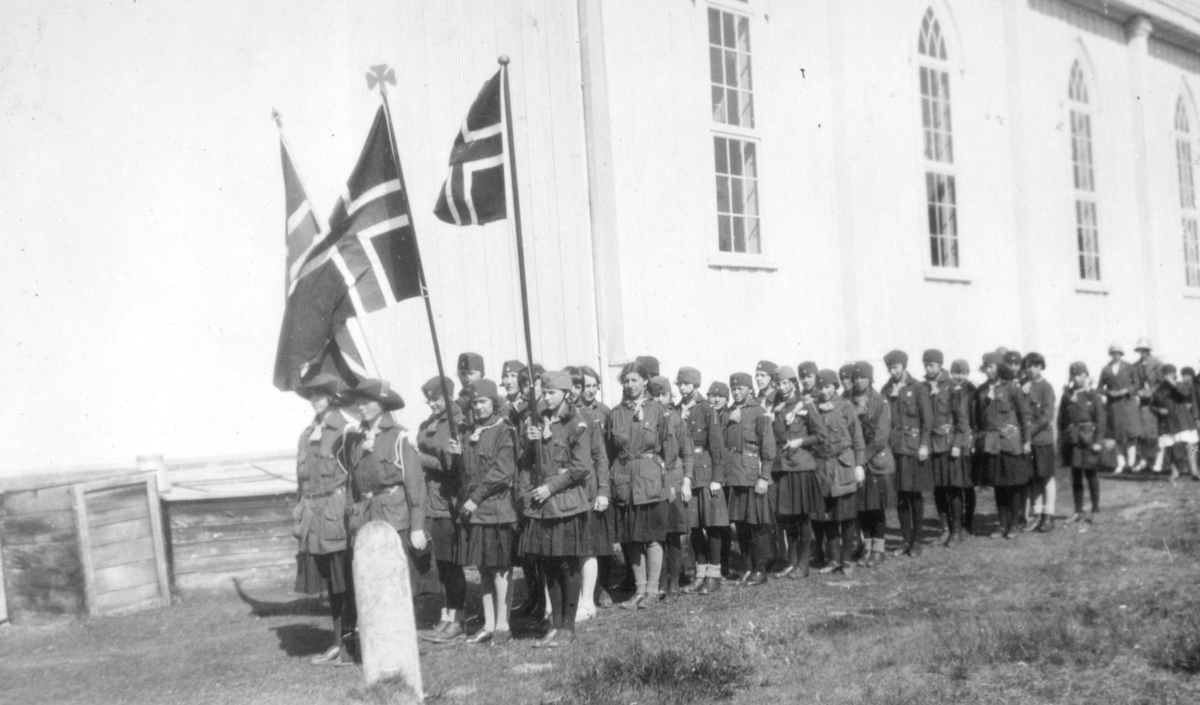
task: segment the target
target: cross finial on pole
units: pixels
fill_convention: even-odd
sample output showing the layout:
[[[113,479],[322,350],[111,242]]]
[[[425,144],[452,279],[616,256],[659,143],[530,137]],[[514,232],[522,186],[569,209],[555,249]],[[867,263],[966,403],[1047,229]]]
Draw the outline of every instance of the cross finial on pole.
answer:
[[[386,84],[396,85],[394,70],[390,68],[387,64],[378,64],[370,67],[370,71],[366,74],[368,89],[374,89],[378,84],[381,94],[386,95]]]

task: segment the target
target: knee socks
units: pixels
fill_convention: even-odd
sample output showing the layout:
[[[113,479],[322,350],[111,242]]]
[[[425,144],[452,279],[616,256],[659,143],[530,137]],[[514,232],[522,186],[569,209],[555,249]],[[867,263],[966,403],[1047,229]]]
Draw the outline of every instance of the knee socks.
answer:
[[[645,549],[646,561],[646,580],[645,584],[647,594],[657,594],[658,590],[659,580],[663,566],[664,560],[664,553],[662,544],[657,542],[652,542],[647,544]]]
[[[974,531],[975,525],[975,518],[977,498],[977,494],[974,487],[970,487],[963,490],[963,526],[969,531]]]
[[[752,567],[754,572],[766,572],[771,556],[774,525],[755,525],[753,532],[753,546]]]
[[[456,610],[463,610],[465,606],[467,589],[463,568],[453,563],[444,561],[438,561],[438,571],[445,594],[445,605],[447,609]]]
[[[924,514],[924,501],[922,493],[912,492],[900,492],[898,499],[898,510],[903,540],[907,543],[915,542],[920,540],[921,526]]]
[[[995,487],[994,492],[1000,531],[1007,531],[1010,525],[1010,518],[1011,492],[1010,488],[1004,487]]]
[[[950,509],[950,504],[949,495],[951,488],[943,486],[937,486],[934,491],[934,497],[936,510],[939,517],[948,520]]]
[[[840,562],[843,567],[849,566],[851,562],[851,556],[853,552],[858,529],[854,519],[840,522],[841,546]]]
[[[666,536],[666,568],[661,575],[658,583],[660,592],[668,592],[678,588],[680,575],[683,567],[682,534],[671,533]]]
[[[543,559],[544,563],[545,576],[549,590],[549,596],[552,608],[552,628],[574,630],[581,580],[578,557],[555,557]]]

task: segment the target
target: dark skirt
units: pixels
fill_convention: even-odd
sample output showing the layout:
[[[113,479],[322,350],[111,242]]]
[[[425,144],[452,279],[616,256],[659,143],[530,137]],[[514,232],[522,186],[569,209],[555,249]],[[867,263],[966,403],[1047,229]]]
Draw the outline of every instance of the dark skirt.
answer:
[[[1064,461],[1073,468],[1090,469],[1099,469],[1102,464],[1102,452],[1092,450],[1091,446],[1072,445],[1065,452],[1064,457]]]
[[[614,517],[615,511],[614,505],[610,505],[606,511],[600,512],[593,510],[587,511],[588,533],[588,551],[585,555],[589,557],[598,557],[611,556],[615,554],[613,546],[617,543]]]
[[[737,486],[728,488],[729,494],[727,499],[730,521],[750,525],[771,525],[775,523],[769,500],[770,493],[756,494],[754,486],[744,487]]]
[[[513,550],[515,531],[515,524],[458,524],[457,543],[455,554],[455,561],[458,565],[504,571],[513,566]]]
[[[824,497],[824,515],[821,521],[832,522],[850,521],[857,519],[858,509],[858,496],[856,492],[836,497]]]
[[[668,514],[667,502],[664,500],[650,504],[635,505],[621,504],[615,505],[615,530],[617,543],[639,543],[664,542],[667,534]]]
[[[1030,478],[1029,462],[1025,456],[1000,452],[996,454],[979,454],[974,468],[973,477],[977,486],[1006,487],[1026,485]]]
[[[772,473],[773,483],[768,492],[769,504],[775,517],[795,516],[806,514],[820,513],[824,511],[824,500],[816,472],[812,471]]]
[[[934,487],[934,476],[930,461],[922,462],[918,460],[917,456],[901,455],[895,455],[897,491],[904,492],[923,493],[932,491]]]
[[[1141,419],[1137,401],[1131,398],[1123,398],[1112,402],[1108,406],[1108,417],[1109,423],[1108,432],[1110,437],[1120,444],[1125,444],[1135,441],[1141,434]]]
[[[587,512],[585,511],[564,518],[548,519],[531,518],[521,537],[520,548],[522,554],[529,556],[556,557],[576,557],[588,555],[589,542]]]
[[[324,592],[331,594],[340,594],[348,591],[351,580],[349,551],[338,551],[333,553],[321,554],[297,553],[297,575],[294,588],[295,592],[311,595],[318,595]]]
[[[458,543],[455,528],[455,522],[452,518],[430,517],[426,519],[426,532],[428,536],[429,548],[434,560],[444,562],[454,562]]]
[[[973,486],[969,467],[962,457],[954,458],[947,452],[930,455],[928,463],[932,471],[935,487],[969,488]]]
[[[857,489],[858,508],[859,512],[889,509],[897,507],[897,495],[895,475],[891,473],[885,474],[874,474],[867,472],[865,482]]]
[[[667,534],[685,534],[690,531],[689,508],[687,503],[683,502],[682,498],[677,491],[676,496],[673,500],[667,500],[668,510],[668,514],[666,528]]]
[[[1028,456],[1031,466],[1031,478],[1045,479],[1054,478],[1057,467],[1057,453],[1054,445],[1033,445],[1032,450],[1032,455]]]
[[[730,523],[729,514],[726,498],[723,489],[713,494],[707,486],[706,486],[693,490],[693,496],[688,506],[689,524],[691,529],[728,527]]]

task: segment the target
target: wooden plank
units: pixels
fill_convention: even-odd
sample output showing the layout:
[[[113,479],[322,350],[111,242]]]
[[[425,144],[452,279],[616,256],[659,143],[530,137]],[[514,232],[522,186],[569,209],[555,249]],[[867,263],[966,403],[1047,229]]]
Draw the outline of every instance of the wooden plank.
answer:
[[[102,594],[97,597],[95,614],[105,614],[152,599],[161,600],[159,586],[156,580],[142,585]]]
[[[115,488],[108,488],[101,490],[93,490],[87,489],[87,485],[80,486],[86,497],[89,514],[96,514],[121,509],[146,502],[146,486],[144,482],[132,485],[127,483]]]
[[[55,542],[75,542],[74,514],[72,510],[55,510],[4,517],[0,522],[0,542],[6,545],[16,545]]]
[[[187,544],[173,544],[173,552],[176,562],[182,559],[219,555],[234,555],[244,553],[251,553],[289,548],[295,552],[297,548],[297,540],[289,534],[285,536],[259,536],[243,537],[237,536]]]
[[[36,591],[24,590],[20,591],[9,591],[7,595],[9,614],[15,617],[24,612],[31,612],[49,614],[78,614],[86,610],[84,599],[78,590],[67,588],[48,588]]]
[[[57,487],[46,489],[0,493],[0,513],[11,516],[34,512],[40,512],[58,510],[70,510],[73,506],[73,495],[70,487]]]
[[[142,539],[92,548],[90,561],[85,560],[85,564],[89,564],[92,570],[130,563],[154,557],[155,553],[152,537],[146,537]]]
[[[46,589],[70,589],[78,591],[82,586],[79,566],[71,567],[43,566],[33,567],[10,567],[6,567],[5,576],[8,592],[35,591]]]
[[[245,553],[233,555],[214,555],[181,559],[177,556],[174,562],[174,575],[178,576],[193,573],[215,572],[272,566],[287,565],[294,571],[296,564],[296,549],[294,547],[254,553]]]
[[[88,518],[90,527],[95,528],[109,524],[138,519],[147,519],[150,514],[149,503],[144,502],[110,510],[91,513]]]
[[[217,514],[227,513],[232,516],[236,515],[251,514],[268,508],[289,508],[296,503],[295,493],[269,496],[265,495],[238,499],[234,498],[228,498],[205,500],[197,500],[184,503],[175,503],[170,506],[170,514],[173,520],[178,515]]]
[[[152,582],[157,584],[158,578],[157,564],[154,558],[149,558],[145,560],[106,568],[96,569],[95,574],[95,589],[98,596],[106,593]]]
[[[197,590],[230,589],[235,579],[245,588],[258,584],[287,582],[289,586],[295,575],[295,563],[294,558],[291,562],[267,566],[251,567],[234,570],[215,572],[201,572],[176,575],[175,586],[181,590]]]
[[[78,545],[74,540],[69,542],[40,544],[25,546],[6,546],[4,551],[3,560],[5,572],[16,569],[37,569],[48,568],[77,570],[81,568]]]
[[[85,491],[83,485],[73,485],[75,521],[78,539],[79,553],[83,569],[85,603],[90,615],[98,615],[94,578],[94,558],[90,545],[90,529],[88,524]]]
[[[289,519],[284,521],[260,522],[179,528],[172,526],[169,531],[172,545],[178,546],[236,536],[246,537],[291,536],[293,522]]]
[[[82,483],[86,493],[105,493],[115,490],[121,490],[128,487],[135,486],[143,487],[147,484],[154,481],[156,476],[156,470],[140,471],[135,475]]]
[[[148,498],[148,504],[150,511],[150,521],[155,559],[155,570],[157,579],[158,597],[161,605],[170,605],[171,600],[168,565],[169,560],[167,556],[160,502],[156,475],[154,483],[147,486]]]
[[[90,527],[91,544],[93,549],[97,547],[152,536],[151,520],[147,517],[127,521]]]
[[[173,528],[182,528],[206,526],[222,526],[260,522],[291,522],[293,503],[281,503],[273,505],[258,507],[248,507],[241,511],[193,511],[179,512],[176,505],[168,506],[169,525]]]

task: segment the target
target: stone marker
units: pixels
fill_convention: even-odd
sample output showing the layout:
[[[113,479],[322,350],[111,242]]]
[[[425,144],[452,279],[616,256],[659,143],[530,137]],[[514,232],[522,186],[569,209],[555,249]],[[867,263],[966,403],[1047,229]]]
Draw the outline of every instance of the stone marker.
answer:
[[[358,631],[365,677],[368,685],[393,675],[400,675],[416,694],[418,699],[423,699],[423,689],[419,663],[418,642],[413,609],[413,601],[407,558],[396,530],[383,521],[370,521],[358,531],[353,544],[353,576],[358,617]]]

